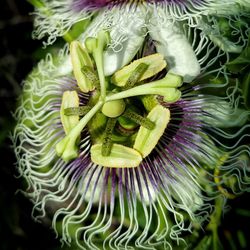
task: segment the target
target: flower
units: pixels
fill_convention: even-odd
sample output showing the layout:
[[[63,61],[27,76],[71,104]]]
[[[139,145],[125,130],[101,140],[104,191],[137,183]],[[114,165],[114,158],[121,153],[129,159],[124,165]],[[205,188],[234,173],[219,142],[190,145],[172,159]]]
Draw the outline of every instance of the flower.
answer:
[[[57,1],[47,1],[36,10],[35,35],[40,38],[49,33],[48,44],[53,43],[57,36],[65,35],[74,25],[85,22],[86,28],[76,41],[71,41],[69,52],[67,46],[55,59],[50,55],[36,67],[26,80],[19,107],[16,112],[17,125],[13,134],[13,140],[18,161],[18,169],[27,182],[27,195],[34,203],[33,216],[37,219],[47,216],[52,220],[52,226],[63,241],[70,244],[73,240],[81,249],[156,248],[160,246],[168,247],[183,242],[183,232],[192,230],[195,222],[202,223],[211,215],[216,197],[231,198],[248,189],[249,179],[249,147],[244,139],[249,137],[247,132],[249,112],[244,107],[242,88],[228,70],[228,63],[246,48],[250,29],[248,25],[249,7],[246,1],[163,1],[101,1],[61,0]]]
[[[181,232],[192,230],[192,222],[203,220],[212,210],[213,199],[220,195],[229,198],[245,189],[248,182],[249,147],[242,142],[248,125],[245,125],[249,112],[240,110],[242,98],[237,85],[230,87],[227,74],[223,74],[223,84],[210,84],[204,85],[195,83],[219,78],[216,74],[222,75],[223,71],[211,70],[197,77],[192,84],[183,84],[183,77],[166,68],[166,63],[162,54],[156,53],[157,46],[150,47],[148,56],[138,54],[139,58],[108,77],[105,73],[105,50],[110,38],[108,32],[100,31],[95,37],[85,37],[85,48],[80,42],[72,42],[70,48],[70,56],[66,50],[55,59],[50,56],[44,61],[40,62],[27,79],[19,107],[16,112],[17,124],[13,136],[20,174],[26,179],[28,187],[26,194],[34,203],[34,216],[38,219],[50,214],[53,228],[69,244],[74,240],[81,249],[129,248],[153,248],[158,246],[171,247],[171,241],[179,243],[182,238]],[[239,125],[243,127],[238,132],[224,130],[222,125],[233,117],[241,123],[225,124],[230,128]],[[227,181],[234,177],[238,180],[230,189]],[[216,94],[204,94],[211,87],[216,87]],[[219,89],[228,85],[227,92],[219,96]],[[64,62],[69,57],[71,61]],[[209,65],[213,65],[212,58]],[[233,139],[233,143],[227,143]]]

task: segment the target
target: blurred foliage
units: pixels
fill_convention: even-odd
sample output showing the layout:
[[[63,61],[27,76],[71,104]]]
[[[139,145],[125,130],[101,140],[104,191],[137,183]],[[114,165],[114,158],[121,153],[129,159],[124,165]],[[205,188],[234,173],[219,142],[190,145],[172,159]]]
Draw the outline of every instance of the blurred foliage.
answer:
[[[250,37],[249,35],[248,43],[246,47],[237,58],[234,59],[227,64],[227,68],[228,68],[230,72],[237,75],[240,81],[240,83],[242,87],[245,106],[248,109],[250,109],[250,61]]]
[[[49,226],[49,222],[37,223],[31,218],[32,204],[23,196],[21,192],[15,192],[22,186],[21,179],[15,178],[18,174],[15,168],[15,157],[11,145],[11,141],[8,136],[15,126],[15,122],[12,115],[16,107],[17,99],[21,92],[21,84],[34,65],[48,53],[56,51],[65,42],[59,39],[55,44],[44,49],[41,42],[32,40],[31,35],[33,22],[32,17],[29,13],[32,12],[32,6],[27,2],[23,0],[8,0],[1,5],[0,30],[0,96],[1,100],[0,131],[0,149],[2,162],[1,166],[0,183],[0,250],[35,250],[77,249],[74,245],[69,249],[66,245],[62,248],[59,240],[55,239],[55,235]],[[222,207],[221,200],[216,201],[216,209],[211,218],[211,222],[202,230],[198,230],[186,240],[190,241],[191,249],[200,250],[206,250],[210,249],[217,250],[221,249],[230,250],[250,249],[249,233],[250,215],[249,195],[245,194],[240,197],[233,199],[229,202],[230,209],[224,214],[220,207]],[[236,75],[249,70],[249,45],[239,57],[230,62],[228,66],[231,71]],[[244,78],[239,77],[243,87],[247,89],[246,101],[246,105],[249,109],[249,74],[246,73]],[[68,34],[72,37],[64,37],[69,40],[74,39],[76,35],[74,29]],[[79,31],[79,26],[75,28]],[[173,249],[179,249],[179,246]]]

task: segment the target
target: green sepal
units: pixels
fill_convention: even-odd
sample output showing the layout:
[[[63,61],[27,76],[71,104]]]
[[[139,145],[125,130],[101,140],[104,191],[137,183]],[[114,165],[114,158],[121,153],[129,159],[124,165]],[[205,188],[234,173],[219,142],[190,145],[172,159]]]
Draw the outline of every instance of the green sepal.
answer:
[[[250,64],[250,34],[249,36],[248,43],[245,49],[243,49],[243,50],[239,56],[233,60],[227,63],[226,65],[230,72],[235,73],[240,73],[248,68]],[[249,71],[248,69],[248,73],[249,75]]]

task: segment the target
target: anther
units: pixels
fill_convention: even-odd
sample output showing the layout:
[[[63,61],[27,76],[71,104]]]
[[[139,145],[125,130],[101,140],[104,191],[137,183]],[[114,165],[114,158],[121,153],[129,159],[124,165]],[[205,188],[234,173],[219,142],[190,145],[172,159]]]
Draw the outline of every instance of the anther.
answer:
[[[111,151],[112,145],[112,134],[117,121],[117,119],[115,118],[109,118],[107,122],[106,128],[104,133],[104,137],[102,147],[102,156],[109,156]]]
[[[142,76],[146,71],[148,69],[149,65],[144,63],[140,63],[131,74],[128,79],[125,86],[124,87],[125,90],[128,89],[132,88],[135,84],[139,82]]]
[[[91,107],[89,106],[83,106],[79,107],[72,107],[64,109],[64,115],[69,116],[77,115],[78,116],[83,116],[87,114],[91,109]]]
[[[155,127],[155,123],[151,121],[151,120],[146,117],[144,117],[138,114],[130,109],[127,109],[123,114],[123,116],[142,126],[150,130],[154,129]]]

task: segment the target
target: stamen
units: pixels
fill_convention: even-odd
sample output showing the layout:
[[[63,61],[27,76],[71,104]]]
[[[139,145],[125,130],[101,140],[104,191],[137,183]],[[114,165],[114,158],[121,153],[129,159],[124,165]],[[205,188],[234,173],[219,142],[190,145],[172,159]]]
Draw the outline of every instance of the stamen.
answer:
[[[93,69],[93,68],[90,67],[86,65],[84,65],[81,70],[82,72],[89,81],[93,86],[98,87],[99,81],[98,77],[96,73]]]
[[[145,128],[145,127],[141,126],[136,137],[136,139],[133,148],[135,149],[142,154],[143,158],[144,158],[150,154],[155,147],[165,130],[170,119],[170,114],[169,110],[165,108],[160,105],[158,105],[148,114],[147,118],[155,123],[155,128],[151,130]]]
[[[82,106],[80,107],[72,107],[64,109],[64,115],[68,116],[72,116],[76,115],[79,116],[83,116],[87,114],[91,109],[91,107],[89,106]]]
[[[131,74],[128,79],[125,86],[124,85],[124,90],[130,89],[131,88],[138,82],[139,82],[142,76],[146,71],[148,69],[149,65],[144,63],[140,63]]]
[[[109,156],[111,151],[112,145],[112,134],[117,121],[117,119],[115,118],[109,118],[107,122],[106,129],[105,128],[105,133],[102,146],[102,155],[105,156]]]
[[[124,112],[123,116],[130,119],[131,120],[136,123],[150,130],[154,129],[155,127],[155,123],[151,121],[151,120],[146,117],[144,117],[138,114],[130,109],[128,109]]]
[[[78,95],[76,91],[66,91],[63,93],[61,106],[60,113],[61,122],[63,126],[65,133],[68,134],[76,125],[79,121],[79,116],[78,114],[74,114],[70,117],[66,116],[64,112],[65,109],[69,109],[67,108],[70,107],[70,109],[77,109],[79,105],[79,99]]]
[[[147,56],[144,57],[134,61],[120,70],[115,73],[112,78],[112,83],[120,87],[124,87],[128,82],[130,77],[132,77],[131,81],[132,79],[134,82],[134,77],[139,79],[141,81],[149,78],[155,75],[161,71],[166,67],[166,62],[161,54],[156,53],[156,54],[151,55]],[[140,73],[140,77],[136,75],[136,70],[143,71],[145,66],[141,66],[139,67],[140,64],[144,64],[148,65],[147,69],[142,73]],[[134,72],[135,72],[136,76],[131,76],[131,72]],[[142,67],[141,69],[139,68]]]
[[[87,66],[89,68],[93,69],[93,64],[89,55],[86,49],[82,46],[80,42],[76,41],[73,41],[70,45],[70,54],[73,68],[73,72],[75,77],[77,81],[77,83],[82,92],[86,93],[90,91],[94,90],[95,87],[92,81],[84,74],[83,75],[82,69]]]
[[[102,148],[102,144],[96,144],[91,147],[91,159],[94,163],[104,167],[117,168],[130,168],[139,166],[142,160],[142,158],[139,152],[131,148],[118,144],[113,144],[111,151],[109,156],[104,156],[101,154]]]

